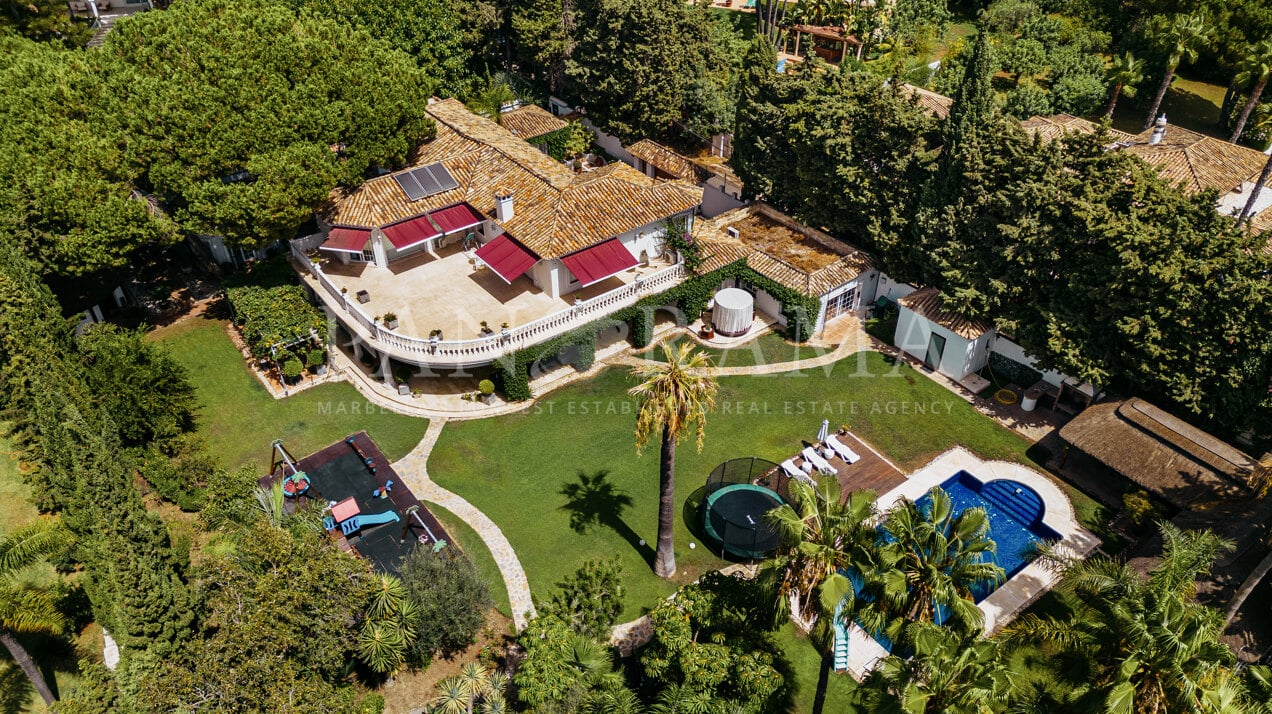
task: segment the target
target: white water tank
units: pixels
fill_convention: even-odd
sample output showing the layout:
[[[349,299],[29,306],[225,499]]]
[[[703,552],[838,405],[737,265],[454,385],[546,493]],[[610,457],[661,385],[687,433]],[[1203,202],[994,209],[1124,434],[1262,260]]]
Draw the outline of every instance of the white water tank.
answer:
[[[714,306],[712,314],[712,322],[717,333],[729,337],[744,335],[749,331],[754,318],[754,298],[749,292],[736,288],[726,288],[716,293],[714,299]]]

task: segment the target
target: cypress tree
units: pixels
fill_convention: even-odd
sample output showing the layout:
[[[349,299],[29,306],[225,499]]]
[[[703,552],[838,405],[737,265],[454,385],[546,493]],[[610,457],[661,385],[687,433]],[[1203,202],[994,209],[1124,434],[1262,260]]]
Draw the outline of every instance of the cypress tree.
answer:
[[[992,83],[995,67],[992,57],[992,49],[989,44],[989,32],[982,31],[977,34],[962,80],[954,96],[952,105],[944,127],[947,153],[956,154],[969,137],[990,126],[998,114]]]

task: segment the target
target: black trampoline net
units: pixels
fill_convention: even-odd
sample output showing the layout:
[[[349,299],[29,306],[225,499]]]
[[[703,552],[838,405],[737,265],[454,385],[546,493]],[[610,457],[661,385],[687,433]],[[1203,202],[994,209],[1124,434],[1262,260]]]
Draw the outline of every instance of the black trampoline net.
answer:
[[[747,457],[727,461],[716,467],[708,477],[704,493],[703,508],[704,529],[709,537],[717,542],[722,552],[749,559],[765,557],[778,546],[778,536],[764,520],[765,512],[781,505],[785,499],[786,479],[781,477],[778,465],[762,458]]]

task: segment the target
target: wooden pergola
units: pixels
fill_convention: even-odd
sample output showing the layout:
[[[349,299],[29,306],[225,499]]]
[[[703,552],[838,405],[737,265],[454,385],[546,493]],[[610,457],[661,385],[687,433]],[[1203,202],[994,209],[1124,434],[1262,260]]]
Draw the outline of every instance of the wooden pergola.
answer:
[[[838,54],[836,58],[834,49],[828,49],[813,45],[813,52],[830,62],[840,62],[846,57],[849,46],[857,47],[858,53],[864,44],[853,35],[846,33],[843,27],[833,26],[796,25],[792,27],[795,38],[794,54],[798,56],[802,34],[816,38],[838,44]]]

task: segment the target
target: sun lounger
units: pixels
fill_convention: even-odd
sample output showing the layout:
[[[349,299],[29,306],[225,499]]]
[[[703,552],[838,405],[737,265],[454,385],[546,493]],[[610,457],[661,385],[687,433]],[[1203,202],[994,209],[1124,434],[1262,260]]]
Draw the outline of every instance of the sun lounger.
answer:
[[[797,481],[804,483],[810,486],[815,486],[816,482],[808,475],[811,467],[806,464],[808,471],[803,467],[796,465],[793,458],[784,461],[781,465],[782,470],[789,476]]]
[[[828,475],[833,475],[837,474],[836,469],[819,454],[812,446],[805,448],[800,454],[806,461],[811,463],[821,472]]]
[[[850,448],[838,440],[834,434],[828,436],[825,442],[828,446],[848,464],[852,464],[862,458]]]

